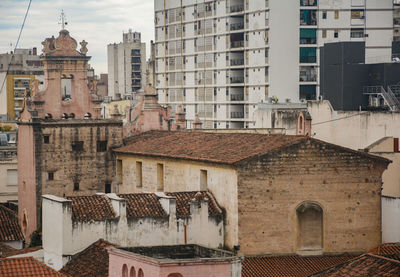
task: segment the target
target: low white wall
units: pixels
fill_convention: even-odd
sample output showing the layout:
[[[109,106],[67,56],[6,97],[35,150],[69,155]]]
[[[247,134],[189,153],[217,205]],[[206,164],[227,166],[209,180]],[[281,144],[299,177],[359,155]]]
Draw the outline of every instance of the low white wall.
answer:
[[[400,242],[400,198],[395,198],[382,196],[382,243],[396,242]]]

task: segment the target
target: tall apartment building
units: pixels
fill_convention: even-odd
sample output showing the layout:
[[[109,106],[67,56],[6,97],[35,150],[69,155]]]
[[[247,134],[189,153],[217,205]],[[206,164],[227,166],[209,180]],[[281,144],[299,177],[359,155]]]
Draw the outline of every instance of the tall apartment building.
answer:
[[[144,88],[146,77],[145,78],[146,70],[146,44],[141,42],[141,34],[138,32],[134,32],[130,29],[128,33],[123,33],[123,41],[120,43],[109,44],[107,48],[108,58],[108,94],[114,99],[124,98],[126,96],[131,96],[139,89]]]
[[[396,42],[400,41],[400,0],[394,0],[393,20],[393,25],[394,29],[393,34],[393,41],[397,41]],[[398,54],[397,52],[396,54]]]
[[[366,62],[391,62],[391,45],[393,37],[393,0],[295,0],[291,1],[273,0],[216,0],[212,1],[194,0],[155,0],[156,86],[160,104],[171,104],[173,112],[178,105],[183,105],[190,125],[198,113],[206,128],[240,128],[253,127],[252,115],[257,103],[269,101],[288,102],[297,102],[301,99],[316,99],[319,95],[319,47],[328,42],[349,41],[366,41]]]
[[[17,118],[22,108],[23,98],[26,92],[29,96],[33,87],[36,79],[40,88],[42,87],[44,80],[43,66],[39,56],[35,47],[31,49],[16,49],[14,53],[8,53],[0,54],[0,114],[5,115],[10,120]]]

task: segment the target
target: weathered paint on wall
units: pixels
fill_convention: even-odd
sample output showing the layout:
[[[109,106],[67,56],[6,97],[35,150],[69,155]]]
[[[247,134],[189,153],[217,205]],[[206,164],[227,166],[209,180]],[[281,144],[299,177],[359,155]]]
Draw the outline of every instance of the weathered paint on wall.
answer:
[[[396,242],[400,242],[400,198],[397,198],[382,196],[382,243]]]
[[[131,155],[117,154],[117,160],[122,160],[122,180],[120,180],[119,193],[144,192],[152,192],[157,191],[157,164],[164,164],[164,187],[163,191],[168,192],[190,191],[209,190],[215,197],[219,205],[225,209],[225,246],[231,248],[238,243],[237,237],[238,235],[238,221],[237,174],[235,168],[229,166],[172,159],[165,159]],[[142,187],[137,187],[137,177],[136,162],[142,162]],[[200,183],[200,178],[201,170],[207,170],[207,187],[202,187]]]

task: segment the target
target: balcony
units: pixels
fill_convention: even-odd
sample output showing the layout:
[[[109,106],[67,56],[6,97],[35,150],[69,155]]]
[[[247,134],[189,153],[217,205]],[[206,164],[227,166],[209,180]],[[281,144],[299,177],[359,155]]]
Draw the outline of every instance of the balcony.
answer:
[[[244,117],[244,112],[231,112],[230,114],[232,119],[239,119],[237,118],[243,119]]]
[[[244,95],[242,94],[231,94],[230,96],[230,100],[233,101],[244,101]]]
[[[317,15],[315,10],[301,10],[300,13],[300,25],[303,26],[316,26],[317,24]]]
[[[244,47],[244,41],[235,41],[231,42],[231,48],[240,48]]]
[[[240,22],[241,23],[234,23],[230,24],[230,29],[231,31],[242,30],[244,29],[244,23]]]
[[[132,64],[140,64],[141,63],[141,59],[139,58],[132,58],[131,61]]]
[[[239,66],[244,65],[244,59],[233,59],[231,60],[230,61],[230,65],[233,66]]]
[[[304,72],[300,72],[300,74],[299,81],[302,82],[316,82],[317,80],[317,75],[314,73],[308,73],[308,72],[304,74],[302,73]]]
[[[300,6],[305,7],[313,7],[317,6],[318,3],[317,0],[300,0]]]
[[[244,77],[236,76],[232,76],[234,77],[230,77],[230,83],[233,84],[237,84],[244,83]]]
[[[232,13],[243,12],[244,10],[244,5],[242,4],[238,5],[234,5],[230,7],[230,12]]]

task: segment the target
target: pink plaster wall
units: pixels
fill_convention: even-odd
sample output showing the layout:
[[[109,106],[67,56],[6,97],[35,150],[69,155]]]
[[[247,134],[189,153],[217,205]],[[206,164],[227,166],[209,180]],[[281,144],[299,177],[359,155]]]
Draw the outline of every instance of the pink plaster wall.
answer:
[[[142,269],[144,274],[143,277],[168,277],[169,274],[178,273],[185,277],[205,277],[203,276],[212,277],[231,277],[232,270],[231,263],[227,261],[204,262],[178,263],[170,263],[161,265],[146,257],[135,255],[128,252],[124,253],[111,251],[109,253],[109,277],[121,277],[124,264],[126,264],[128,268],[128,274],[132,267],[134,268],[136,275],[132,276],[138,277],[138,273],[139,269]]]

